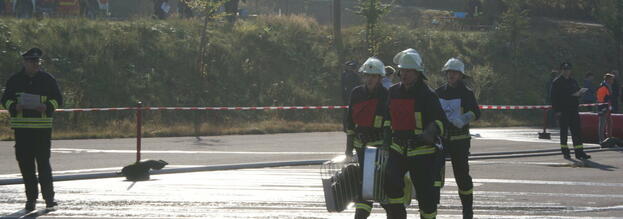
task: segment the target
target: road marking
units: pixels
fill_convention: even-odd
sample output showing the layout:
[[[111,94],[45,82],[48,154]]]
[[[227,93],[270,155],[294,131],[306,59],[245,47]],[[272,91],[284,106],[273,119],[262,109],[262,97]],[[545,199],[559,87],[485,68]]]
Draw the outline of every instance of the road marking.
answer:
[[[336,155],[343,154],[343,152],[303,152],[295,151],[287,152],[283,152],[249,151],[193,151],[171,150],[141,150],[141,154],[242,154],[265,155]],[[114,150],[92,149],[68,148],[53,148],[51,151],[55,153],[64,153],[68,154],[77,153],[112,153],[131,154],[135,154],[137,150]]]

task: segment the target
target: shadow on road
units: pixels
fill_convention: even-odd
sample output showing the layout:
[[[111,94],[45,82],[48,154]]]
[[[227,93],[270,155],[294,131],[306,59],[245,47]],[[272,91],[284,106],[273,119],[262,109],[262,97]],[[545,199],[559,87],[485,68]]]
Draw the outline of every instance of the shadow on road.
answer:
[[[48,213],[56,210],[52,209],[46,209],[34,211],[27,211],[24,209],[23,209],[9,215],[4,216],[0,217],[0,219],[18,219],[35,218],[48,214]]]
[[[616,169],[618,169],[618,167],[607,165],[601,164],[597,162],[590,160],[581,160],[569,159],[565,159],[574,163],[571,165],[574,167],[590,168],[594,168],[606,171],[613,171]]]

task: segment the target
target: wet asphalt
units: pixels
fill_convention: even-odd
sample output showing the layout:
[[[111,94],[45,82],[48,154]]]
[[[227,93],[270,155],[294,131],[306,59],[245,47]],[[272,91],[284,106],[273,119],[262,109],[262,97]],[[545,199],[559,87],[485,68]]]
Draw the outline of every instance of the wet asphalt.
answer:
[[[318,165],[297,166],[219,171],[204,171],[152,175],[150,181],[130,182],[120,177],[54,182],[60,206],[54,211],[46,211],[41,200],[37,211],[28,214],[23,211],[24,197],[22,184],[0,185],[0,218],[235,218],[352,218],[355,212],[352,208],[340,213],[328,213],[325,207]],[[559,145],[555,131],[552,140],[537,140],[538,129],[528,128],[473,129],[471,172],[475,186],[475,218],[623,218],[623,151],[599,149],[596,145],[586,145],[594,159],[588,161],[564,160],[558,151]],[[287,161],[314,161],[330,159],[342,153],[345,139],[343,132],[223,136],[204,137],[154,138],[143,139],[142,159],[163,159],[171,164],[164,169],[176,169],[201,166],[225,166],[242,163],[265,163]],[[114,173],[135,160],[135,139],[101,139],[97,140],[58,140],[53,142],[52,162],[55,176],[73,176],[95,173]],[[459,218],[461,206],[450,167],[446,174],[446,185],[443,190],[438,218]],[[19,178],[19,171],[13,155],[13,142],[0,142],[0,181]],[[376,205],[370,218],[385,218],[384,211]],[[417,218],[417,204],[414,200],[408,211],[410,218]]]

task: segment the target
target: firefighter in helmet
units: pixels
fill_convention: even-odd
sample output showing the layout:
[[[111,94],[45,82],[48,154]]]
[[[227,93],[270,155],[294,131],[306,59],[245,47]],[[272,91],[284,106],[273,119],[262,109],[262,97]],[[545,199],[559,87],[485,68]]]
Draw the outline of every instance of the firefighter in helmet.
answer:
[[[459,189],[458,193],[463,207],[463,219],[473,218],[473,183],[469,171],[468,159],[470,146],[470,140],[469,123],[479,118],[481,113],[473,91],[465,85],[464,79],[469,77],[465,72],[464,64],[460,59],[452,58],[447,61],[442,70],[446,77],[447,83],[437,89],[436,93],[439,97],[443,108],[450,123],[447,127],[447,132],[444,138],[444,153],[450,156],[454,175]]]
[[[387,122],[391,128],[391,143],[385,178],[385,191],[388,197],[388,203],[385,208],[389,219],[406,218],[406,209],[403,203],[405,199],[409,199],[412,197],[405,197],[403,190],[404,182],[403,177],[407,171],[413,180],[421,218],[430,219],[436,218],[438,194],[434,187],[436,158],[440,151],[438,144],[440,136],[444,135],[446,119],[436,94],[425,82],[426,78],[422,60],[419,53],[413,49],[408,49],[397,54],[394,58],[394,62],[398,64],[400,83],[395,84],[389,89]]]
[[[345,154],[349,157],[353,155],[351,151],[356,150],[360,169],[363,170],[364,152],[366,147],[377,147],[383,145],[383,130],[384,116],[386,113],[386,108],[387,90],[381,85],[381,80],[385,75],[385,67],[382,61],[376,58],[372,57],[366,60],[359,70],[362,74],[363,78],[363,85],[358,86],[353,89],[350,95],[350,101],[346,120],[347,128],[347,142]],[[360,196],[356,203],[356,208],[355,219],[364,219],[369,216],[372,208],[372,202],[362,200]]]

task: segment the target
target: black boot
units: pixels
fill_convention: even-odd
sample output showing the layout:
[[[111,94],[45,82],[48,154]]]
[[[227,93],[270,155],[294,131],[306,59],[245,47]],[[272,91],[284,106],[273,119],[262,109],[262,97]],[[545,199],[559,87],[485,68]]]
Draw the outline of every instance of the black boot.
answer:
[[[386,205],[386,207],[387,219],[406,219],[406,210],[404,205],[402,204],[388,204],[390,205]]]
[[[467,195],[460,195],[462,206],[463,219],[472,219],[473,217],[473,195],[471,194]]]
[[[563,155],[565,159],[571,159],[570,153],[570,149],[567,147],[561,147],[561,150]]]
[[[370,212],[363,209],[356,209],[355,216],[354,218],[357,219],[367,219],[369,217],[370,213]]]
[[[36,206],[36,200],[28,200],[25,205],[25,210],[31,212],[29,211],[34,211]]]
[[[573,150],[576,152],[575,153],[575,157],[578,159],[584,160],[592,158],[591,157],[591,156],[586,154],[583,149],[584,148],[577,148]]]
[[[54,200],[50,201],[46,200],[46,208],[53,208],[59,205],[58,204],[55,200],[54,202]]]

